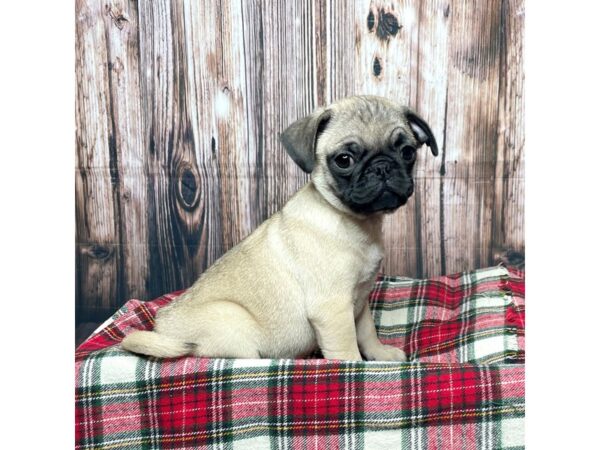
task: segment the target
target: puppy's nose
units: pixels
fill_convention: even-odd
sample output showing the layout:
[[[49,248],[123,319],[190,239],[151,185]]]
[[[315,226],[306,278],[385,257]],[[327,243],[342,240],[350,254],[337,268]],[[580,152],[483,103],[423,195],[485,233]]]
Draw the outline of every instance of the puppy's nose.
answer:
[[[414,186],[412,183],[407,187],[405,195],[408,197],[409,197],[413,194],[414,190]]]
[[[378,160],[372,163],[372,170],[379,176],[386,176],[390,173],[391,166],[390,162],[386,160]]]

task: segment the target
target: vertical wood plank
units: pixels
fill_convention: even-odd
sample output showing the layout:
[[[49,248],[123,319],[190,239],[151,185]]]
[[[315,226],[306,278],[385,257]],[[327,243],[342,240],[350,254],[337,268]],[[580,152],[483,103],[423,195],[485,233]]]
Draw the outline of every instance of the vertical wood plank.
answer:
[[[246,92],[246,76],[253,73],[247,74],[244,46],[244,27],[248,25],[242,22],[242,6],[240,2],[221,0],[218,5],[220,21],[216,24],[219,41],[216,51],[217,63],[217,96],[216,113],[218,133],[218,145],[223,150],[219,152],[219,166],[221,186],[221,208],[225,251],[234,246],[252,231],[257,224],[256,217],[262,217],[262,212],[257,210],[253,204],[258,192],[256,184],[251,182],[256,173],[255,169],[257,161],[255,148],[249,147],[248,136],[249,117],[247,117]]]
[[[495,198],[493,210],[493,251],[501,254],[510,251],[524,252],[524,154],[523,87],[524,77],[522,51],[523,44],[524,4],[523,0],[504,0],[502,4],[502,47],[500,72],[498,149],[495,178]]]
[[[362,36],[366,33],[365,26],[366,17],[358,18],[364,11],[364,4],[362,8],[359,2],[349,2],[341,0],[328,0],[326,8],[321,8],[326,15],[320,19],[319,23],[327,26],[320,34],[326,36],[326,49],[327,65],[325,71],[327,75],[327,80],[324,84],[327,89],[323,96],[323,104],[327,104],[342,98],[363,93],[361,88],[357,86],[359,76],[363,77],[367,74],[359,75],[357,64],[357,55],[362,47]]]
[[[189,7],[189,2],[171,1],[170,6],[173,60],[172,121],[170,125],[173,141],[171,146],[167,147],[168,167],[167,178],[168,194],[170,198],[170,209],[169,213],[171,232],[174,238],[172,243],[175,259],[167,261],[173,268],[173,273],[180,275],[173,280],[173,285],[182,288],[188,287],[197,278],[198,270],[196,264],[200,247],[199,239],[202,235],[201,220],[203,211],[200,207],[201,185],[197,154],[198,140],[195,131],[196,125],[194,119],[197,115],[197,106],[194,102],[193,72],[198,69],[192,64]],[[207,181],[214,185],[219,185],[217,179]]]
[[[113,302],[117,305],[132,297],[144,297],[146,293],[146,286],[149,281],[148,225],[144,207],[147,203],[146,146],[140,88],[139,41],[137,2],[118,0],[114,0],[105,4],[102,16],[107,41],[108,81],[110,104],[110,141],[114,148],[113,163],[118,174],[116,187],[119,213],[119,242],[120,258],[119,272],[122,278],[121,288]]]
[[[315,49],[314,76],[313,82],[315,87],[316,101],[317,106],[322,106],[331,103],[332,99],[332,84],[338,84],[331,79],[335,77],[330,65],[333,60],[332,53],[336,49],[343,52],[340,48],[348,41],[342,37],[337,41],[334,40],[336,36],[331,33],[330,19],[332,15],[339,17],[354,17],[345,13],[344,6],[352,5],[352,2],[342,2],[342,6],[341,10],[336,10],[332,4],[337,2],[334,0],[314,0],[312,12],[314,27],[312,47]],[[342,86],[348,86],[351,84],[343,83],[338,83]],[[343,21],[344,23],[352,25],[350,21]],[[346,71],[346,73],[351,73],[351,71]]]
[[[76,4],[77,11],[76,30],[76,174],[76,256],[77,278],[76,301],[78,309],[85,312],[108,310],[119,291],[119,243],[118,169],[114,163],[116,149],[111,137],[109,83],[106,32],[102,18],[102,4],[78,0]]]
[[[447,122],[446,111],[448,76],[449,21],[450,6],[445,0],[422,0],[419,11],[417,48],[413,50],[417,55],[418,62],[415,77],[415,109],[429,124],[435,136],[441,154],[434,158],[426,146],[419,152],[414,172],[415,185],[414,202],[416,209],[415,226],[421,250],[417,256],[424,277],[445,274],[445,261],[443,207],[441,191],[444,155],[446,144],[445,140],[446,126],[453,126]]]
[[[311,17],[312,8],[303,1],[280,2],[268,0],[263,3],[264,68],[263,89],[266,98],[263,119],[263,134],[265,141],[265,166],[267,201],[267,215],[269,216],[281,208],[286,201],[302,186],[307,182],[308,176],[300,171],[283,149],[279,141],[279,135],[289,124],[313,111],[316,107],[316,92],[313,84],[315,55],[316,50],[312,45]]]
[[[496,159],[498,117],[499,67],[501,10],[501,0],[484,3],[453,2],[449,12],[450,24],[448,90],[444,163],[444,177],[442,181],[444,225],[445,271],[454,272],[486,266],[491,259],[492,209],[494,198],[494,179]]]
[[[267,193],[266,184],[264,123],[265,119],[265,103],[268,99],[264,83],[265,70],[264,53],[265,49],[263,10],[262,5],[256,2],[241,2],[241,22],[239,26],[243,33],[242,37],[244,66],[238,66],[244,73],[246,136],[243,145],[247,150],[249,158],[253,159],[254,165],[248,168],[251,173],[248,186],[249,194],[246,207],[253,211],[250,215],[250,229],[254,229],[267,218]]]
[[[216,4],[212,2],[202,3],[187,0],[184,7],[187,54],[187,63],[189,82],[189,94],[188,103],[192,118],[192,128],[194,144],[194,156],[198,164],[199,186],[199,203],[195,213],[199,228],[195,230],[199,243],[199,248],[191,264],[195,277],[202,272],[224,253],[226,248],[222,225],[223,221],[221,206],[221,184],[219,167],[220,153],[229,151],[219,141],[217,114],[225,114],[217,80],[219,60],[217,49],[219,42],[219,36],[215,29],[218,13]]]
[[[169,183],[176,137],[174,127],[178,124],[176,108],[177,104],[175,88],[175,49],[173,22],[171,12],[171,2],[167,0],[161,0],[154,2],[139,2],[139,24],[140,66],[145,69],[142,91],[143,108],[146,112],[147,148],[147,168],[148,172],[147,199],[150,255],[149,264],[151,280],[147,291],[152,292],[160,286],[166,290],[173,290],[181,287],[183,283],[180,274],[176,269],[176,262],[183,247],[179,235],[173,227],[176,217],[171,215],[173,210],[173,198]]]

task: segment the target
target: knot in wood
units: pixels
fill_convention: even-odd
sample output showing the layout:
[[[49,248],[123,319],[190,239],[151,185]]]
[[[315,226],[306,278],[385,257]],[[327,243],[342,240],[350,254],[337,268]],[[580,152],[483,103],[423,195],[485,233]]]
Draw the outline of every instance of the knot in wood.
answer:
[[[379,14],[379,18],[376,33],[378,37],[382,40],[389,40],[389,38],[396,35],[401,28],[395,15],[380,9]]]
[[[199,201],[199,184],[195,169],[189,163],[185,162],[179,168],[177,172],[176,183],[176,194],[179,201],[185,210],[193,210],[197,205]]]
[[[367,18],[367,25],[369,32],[372,32],[374,30],[375,22],[375,15],[374,15],[372,10],[370,10],[368,15]]]
[[[105,8],[106,12],[110,17],[112,21],[119,30],[123,29],[126,23],[130,22],[129,21],[127,14],[112,6],[106,5]]]
[[[374,59],[373,64],[373,74],[377,77],[379,77],[382,71],[382,68],[380,59],[376,56]]]
[[[96,259],[101,260],[107,259],[111,254],[111,249],[106,246],[97,244],[93,244],[89,249],[89,254],[92,258]]]

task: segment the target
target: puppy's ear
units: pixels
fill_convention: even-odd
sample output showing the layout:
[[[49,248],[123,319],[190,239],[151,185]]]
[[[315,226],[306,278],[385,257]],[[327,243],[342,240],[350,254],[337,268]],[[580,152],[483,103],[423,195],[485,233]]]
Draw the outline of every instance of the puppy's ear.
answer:
[[[438,147],[434,136],[428,124],[419,116],[408,108],[405,112],[405,116],[411,129],[420,145],[425,144],[430,148],[434,156],[438,156]]]
[[[332,116],[331,111],[327,110],[319,109],[312,114],[293,123],[280,135],[280,139],[287,152],[296,164],[306,173],[311,173],[314,168],[316,157],[316,146],[318,137],[324,130]]]

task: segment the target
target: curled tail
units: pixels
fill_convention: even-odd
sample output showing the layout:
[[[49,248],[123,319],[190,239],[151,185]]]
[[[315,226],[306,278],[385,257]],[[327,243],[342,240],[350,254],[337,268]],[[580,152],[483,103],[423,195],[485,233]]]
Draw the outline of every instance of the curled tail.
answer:
[[[122,348],[135,353],[162,358],[173,358],[183,356],[192,353],[196,347],[195,344],[184,342],[175,338],[152,331],[135,331],[124,338],[121,344]]]

